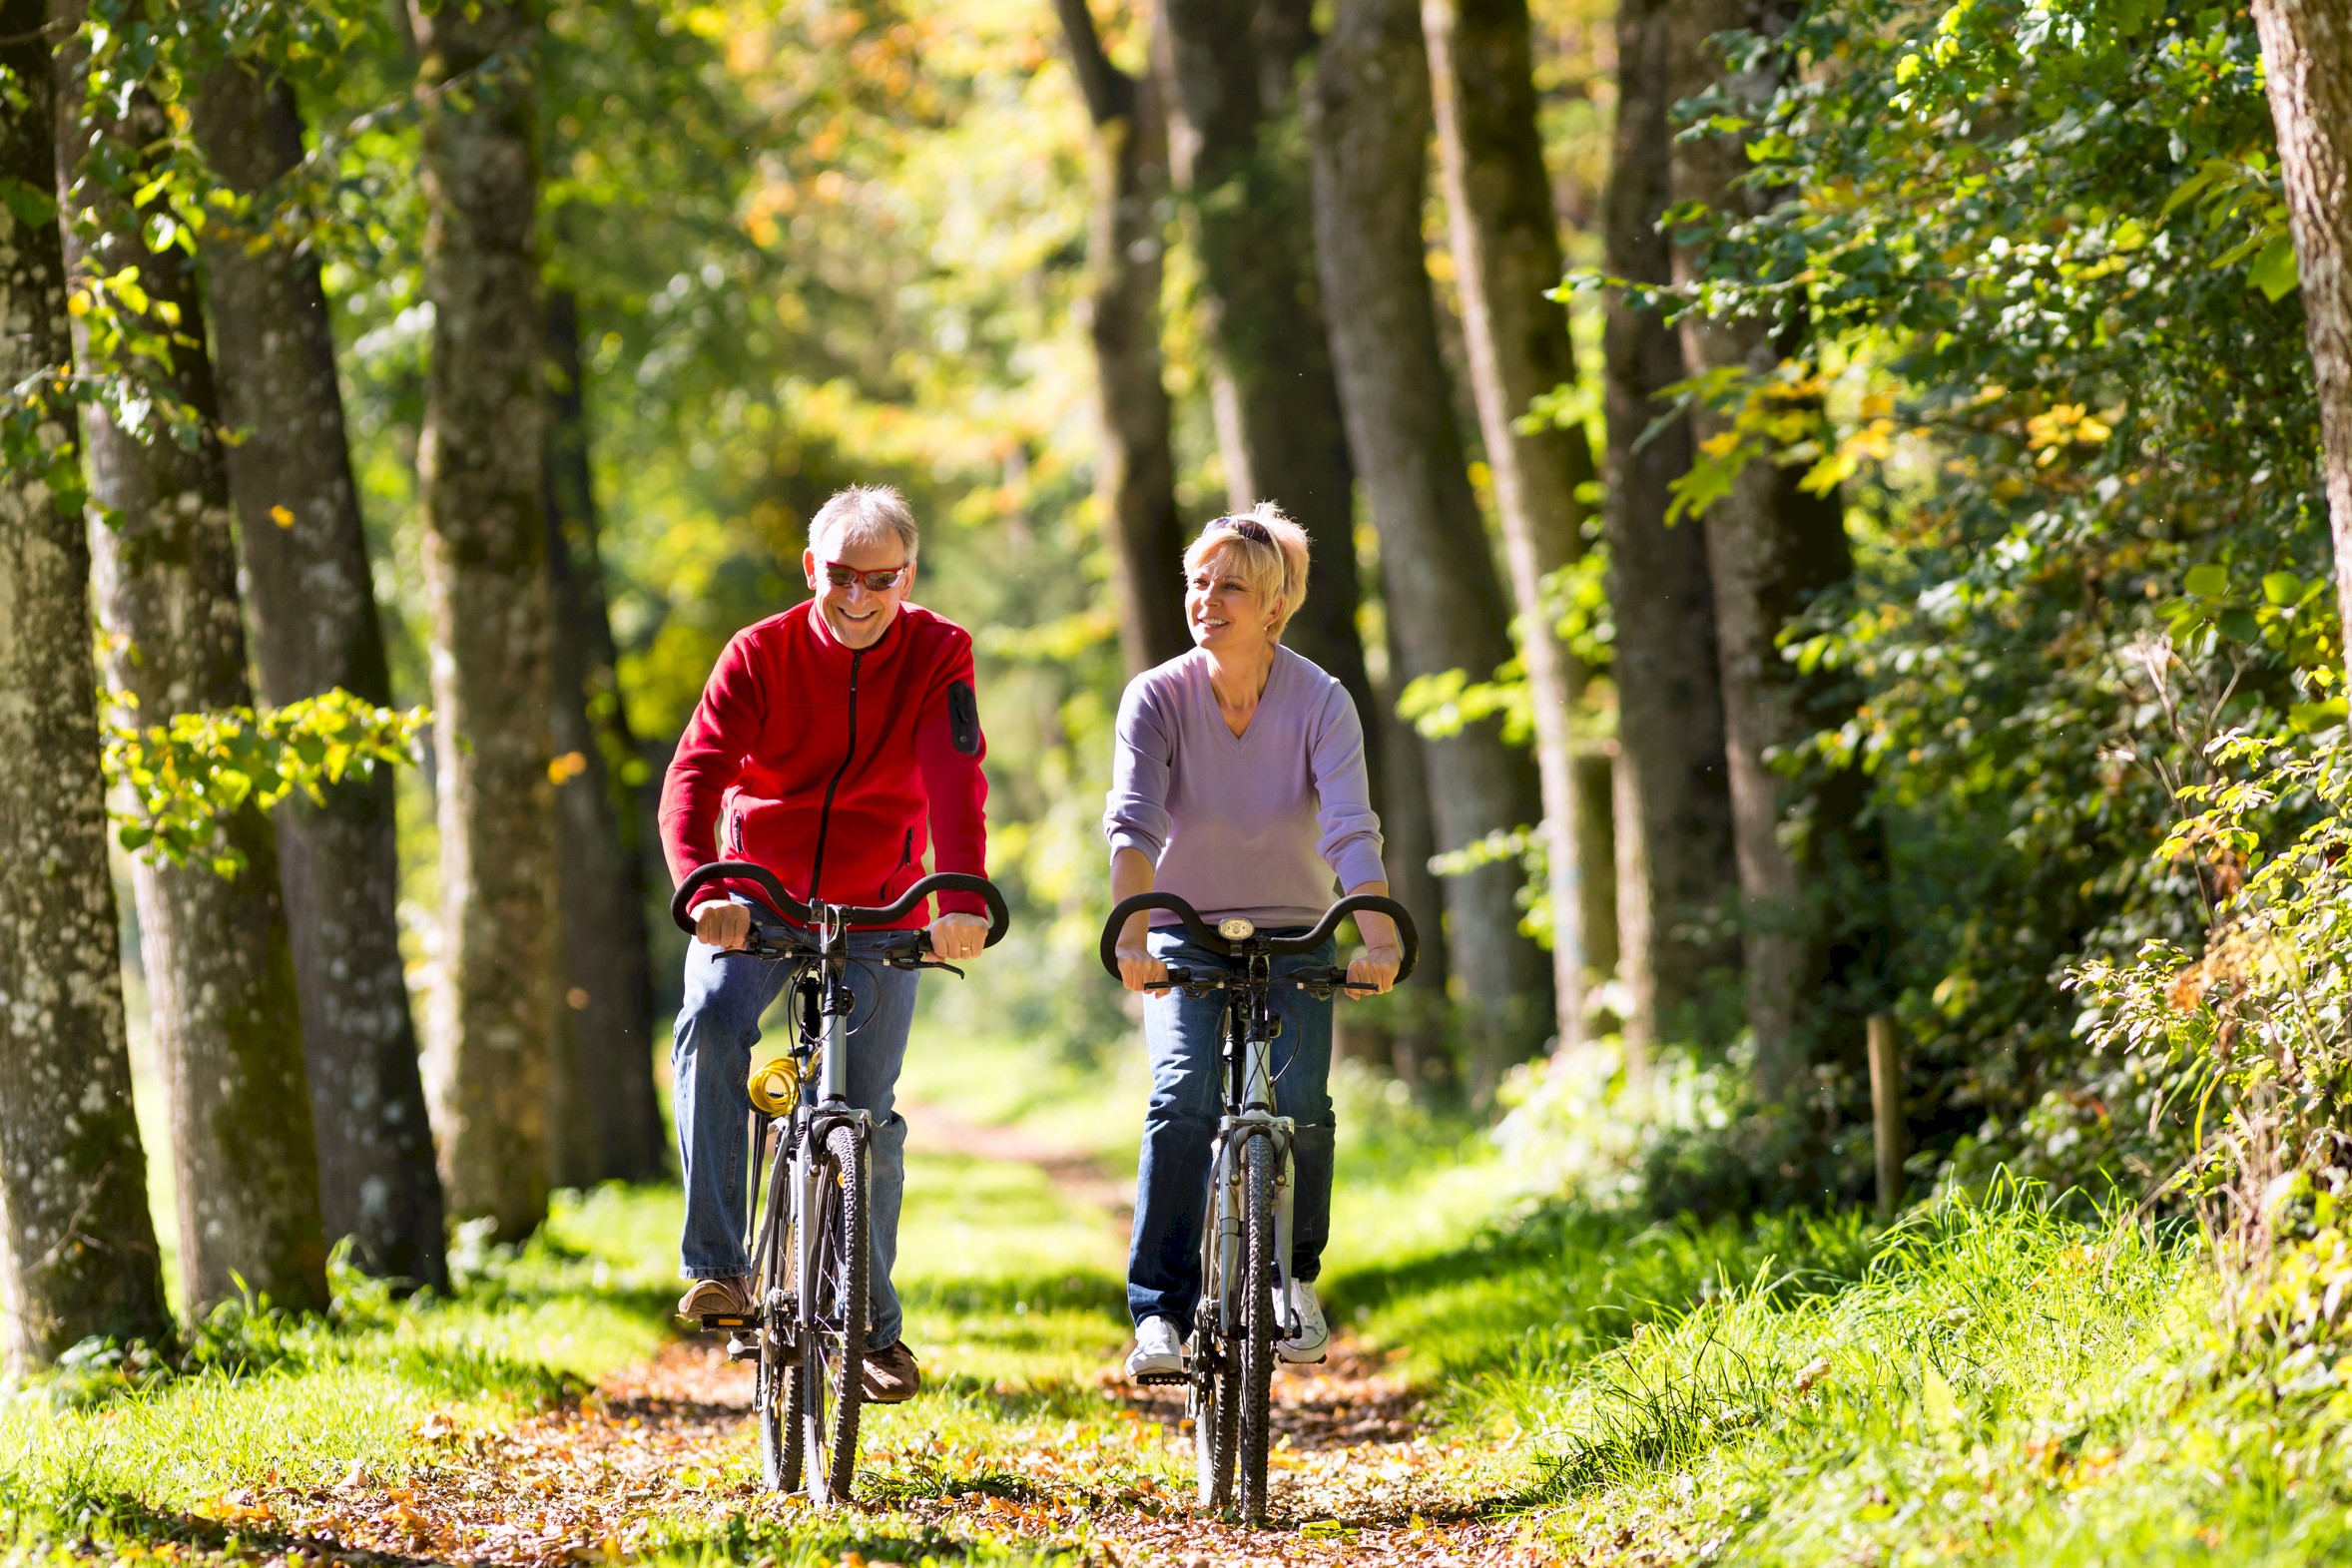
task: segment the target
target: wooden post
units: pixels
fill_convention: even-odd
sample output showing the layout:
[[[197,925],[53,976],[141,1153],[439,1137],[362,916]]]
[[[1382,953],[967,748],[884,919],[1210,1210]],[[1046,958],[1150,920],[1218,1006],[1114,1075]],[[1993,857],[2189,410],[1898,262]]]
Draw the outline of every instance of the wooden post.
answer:
[[[1902,1105],[1902,1074],[1895,1022],[1889,1014],[1875,1014],[1868,1019],[1867,1046],[1874,1113],[1878,1210],[1881,1220],[1891,1220],[1903,1197],[1906,1130]]]

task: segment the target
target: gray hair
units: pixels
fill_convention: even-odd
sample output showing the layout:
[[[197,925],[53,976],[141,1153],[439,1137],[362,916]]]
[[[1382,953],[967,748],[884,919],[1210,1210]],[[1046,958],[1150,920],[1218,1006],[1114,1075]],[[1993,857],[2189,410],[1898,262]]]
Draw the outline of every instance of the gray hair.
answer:
[[[869,544],[893,535],[902,546],[908,563],[917,559],[918,530],[906,498],[895,488],[885,485],[856,485],[837,491],[811,519],[808,532],[809,548],[823,557],[826,548],[820,542],[831,536],[835,550],[851,544]]]

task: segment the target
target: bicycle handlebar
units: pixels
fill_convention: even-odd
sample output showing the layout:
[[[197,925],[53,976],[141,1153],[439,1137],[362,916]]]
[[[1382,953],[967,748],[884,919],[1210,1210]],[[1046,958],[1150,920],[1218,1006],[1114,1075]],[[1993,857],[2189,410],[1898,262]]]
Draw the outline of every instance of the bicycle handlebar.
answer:
[[[1331,905],[1311,931],[1297,937],[1268,937],[1260,939],[1262,950],[1273,955],[1308,952],[1328,940],[1342,919],[1361,909],[1386,914],[1396,923],[1403,955],[1395,983],[1402,984],[1414,971],[1418,955],[1418,934],[1410,913],[1394,899],[1378,895],[1350,895]],[[1099,958],[1112,978],[1120,978],[1116,952],[1117,939],[1127,920],[1137,913],[1157,908],[1176,913],[1188,935],[1203,947],[1222,956],[1233,956],[1233,945],[1206,922],[1183,898],[1169,892],[1150,892],[1124,899],[1111,912],[1100,939]]]
[[[834,914],[848,927],[885,927],[904,917],[935,892],[965,892],[981,897],[987,909],[990,925],[983,947],[996,946],[1009,927],[1009,913],[1000,892],[984,878],[966,873],[934,872],[921,877],[887,907],[831,906]],[[766,867],[753,862],[715,861],[696,868],[676,890],[670,908],[675,923],[691,936],[697,928],[687,906],[694,894],[716,880],[738,878],[755,882],[767,894],[774,911],[790,921],[808,925],[816,919],[811,905],[793,896],[778,877]]]

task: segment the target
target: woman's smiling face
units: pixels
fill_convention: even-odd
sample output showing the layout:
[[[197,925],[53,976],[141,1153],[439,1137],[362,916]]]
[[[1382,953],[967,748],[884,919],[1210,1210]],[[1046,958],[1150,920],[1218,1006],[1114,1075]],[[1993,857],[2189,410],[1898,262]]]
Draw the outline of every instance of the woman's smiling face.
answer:
[[[1187,625],[1196,646],[1213,651],[1237,650],[1270,641],[1275,619],[1275,606],[1237,575],[1232,552],[1223,549],[1211,551],[1188,575],[1185,600]]]

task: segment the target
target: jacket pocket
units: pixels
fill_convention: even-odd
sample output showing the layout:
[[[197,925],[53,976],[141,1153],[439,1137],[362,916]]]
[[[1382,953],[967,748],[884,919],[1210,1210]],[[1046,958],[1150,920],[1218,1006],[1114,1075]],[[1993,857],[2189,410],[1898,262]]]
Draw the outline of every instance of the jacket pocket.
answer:
[[[878,905],[889,903],[891,896],[889,888],[906,870],[911,861],[912,827],[907,827],[905,831],[900,862],[882,880],[877,898]]]

